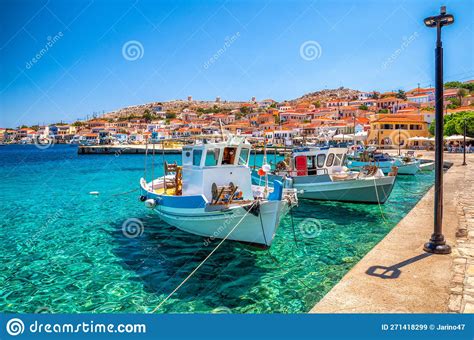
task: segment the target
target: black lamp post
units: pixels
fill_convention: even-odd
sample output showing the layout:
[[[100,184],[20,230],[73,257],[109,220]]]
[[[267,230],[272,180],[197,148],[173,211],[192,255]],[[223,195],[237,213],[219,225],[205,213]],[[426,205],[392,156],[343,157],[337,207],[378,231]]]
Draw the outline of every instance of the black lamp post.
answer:
[[[440,15],[425,18],[424,22],[427,27],[435,27],[437,30],[437,36],[435,54],[435,107],[436,111],[435,116],[436,121],[435,134],[435,188],[434,211],[434,231],[429,241],[424,246],[424,251],[437,254],[447,254],[451,253],[451,247],[447,245],[442,231],[443,203],[443,136],[444,128],[443,105],[443,51],[441,37],[441,31],[442,27],[454,23],[454,16],[446,13],[446,6],[441,6]]]

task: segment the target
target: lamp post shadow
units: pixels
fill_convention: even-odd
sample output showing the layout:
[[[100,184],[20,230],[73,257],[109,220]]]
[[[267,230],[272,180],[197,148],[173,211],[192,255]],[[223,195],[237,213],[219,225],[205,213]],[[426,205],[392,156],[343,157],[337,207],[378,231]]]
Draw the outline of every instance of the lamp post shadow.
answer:
[[[384,266],[375,265],[368,268],[366,272],[367,275],[378,277],[384,279],[396,279],[400,276],[401,272],[400,268],[408,265],[423,259],[432,255],[432,253],[424,253],[388,267]]]

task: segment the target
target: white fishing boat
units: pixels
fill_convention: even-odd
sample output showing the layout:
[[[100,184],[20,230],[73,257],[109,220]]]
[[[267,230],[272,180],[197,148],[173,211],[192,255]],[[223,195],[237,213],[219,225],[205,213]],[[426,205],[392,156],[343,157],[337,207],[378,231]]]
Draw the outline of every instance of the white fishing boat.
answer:
[[[358,202],[363,203],[385,203],[393,189],[398,168],[393,167],[389,175],[385,175],[382,170],[374,166],[365,166],[359,171],[353,171],[343,166],[348,148],[332,147],[324,147],[322,148],[311,148],[295,149],[291,155],[290,164],[280,162],[272,178],[281,180],[288,175],[292,181],[292,187],[297,190],[299,198],[330,201]],[[254,180],[256,175],[254,172]]]
[[[430,160],[426,160],[420,159],[420,171],[434,171],[435,169],[435,162]]]
[[[370,147],[360,152],[354,152],[350,154],[347,161],[347,165],[350,169],[359,170],[366,166],[374,165],[381,169],[386,174],[390,173],[395,165],[398,169],[397,175],[414,175],[420,171],[420,161],[407,155],[403,156],[391,156],[385,153],[377,152],[375,148]]]
[[[212,239],[226,239],[260,245],[267,247],[271,245],[281,219],[297,202],[296,190],[283,188],[283,183],[276,181],[272,188],[265,186],[253,186],[251,182],[251,172],[248,165],[251,147],[242,137],[229,137],[225,142],[203,144],[182,147],[182,165],[164,163],[164,176],[147,182],[143,177],[140,181],[142,201],[156,212],[163,221],[184,231]]]
[[[415,158],[414,157],[404,156],[395,156],[394,159],[394,165],[398,167],[398,174],[403,175],[414,175],[420,171],[420,166],[421,162]]]

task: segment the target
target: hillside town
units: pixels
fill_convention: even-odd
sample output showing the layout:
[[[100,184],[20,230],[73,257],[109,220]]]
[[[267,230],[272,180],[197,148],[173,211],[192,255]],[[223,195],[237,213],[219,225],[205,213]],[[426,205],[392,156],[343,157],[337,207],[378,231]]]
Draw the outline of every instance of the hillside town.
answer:
[[[156,102],[125,108],[68,124],[62,122],[43,126],[22,126],[15,128],[0,128],[0,143],[32,144],[40,138],[51,138],[56,143],[64,143],[85,145],[128,144],[143,144],[152,136],[159,139],[191,139],[198,136],[219,135],[224,130],[239,135],[247,136],[250,141],[279,145],[292,145],[322,141],[355,141],[380,147],[429,147],[429,138],[434,132],[430,128],[435,116],[434,107],[435,89],[418,87],[407,91],[399,90],[395,92],[364,92],[341,87],[333,90],[324,90],[308,94],[293,100],[278,102],[272,99],[257,100],[254,96],[248,102],[225,101],[218,97],[213,101],[197,101],[190,96],[185,100],[177,100],[166,102]],[[474,111],[474,80],[463,82],[450,82],[445,84],[444,97],[445,115],[466,111]]]

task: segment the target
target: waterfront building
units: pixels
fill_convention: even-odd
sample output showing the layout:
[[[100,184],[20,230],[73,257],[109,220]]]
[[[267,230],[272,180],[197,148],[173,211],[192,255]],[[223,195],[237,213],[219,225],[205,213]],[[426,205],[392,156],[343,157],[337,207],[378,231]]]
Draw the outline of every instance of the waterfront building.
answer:
[[[369,144],[386,145],[399,145],[406,146],[409,138],[418,136],[419,137],[429,137],[428,125],[423,115],[417,114],[379,114],[374,120],[370,122],[370,131],[368,137]]]

